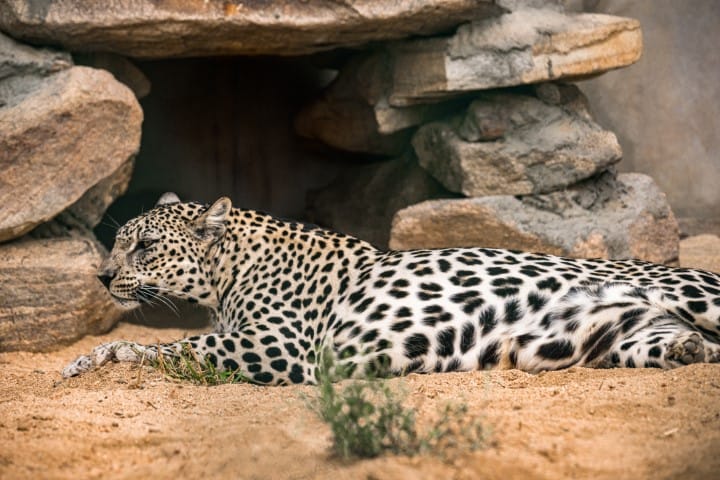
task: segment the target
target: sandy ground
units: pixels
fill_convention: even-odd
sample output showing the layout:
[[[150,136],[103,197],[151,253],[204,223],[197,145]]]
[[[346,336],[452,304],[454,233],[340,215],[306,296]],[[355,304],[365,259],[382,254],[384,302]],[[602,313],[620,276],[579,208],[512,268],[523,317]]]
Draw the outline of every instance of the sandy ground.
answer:
[[[720,365],[699,364],[671,371],[648,369],[593,370],[578,368],[532,376],[516,370],[408,376],[397,380],[408,393],[408,401],[419,410],[420,420],[431,417],[448,402],[467,402],[471,414],[482,420],[489,430],[488,446],[481,451],[458,454],[448,459],[430,455],[343,462],[331,456],[329,430],[307,409],[305,397],[314,394],[313,387],[263,387],[241,384],[206,387],[172,383],[146,368],[117,363],[81,377],[62,381],[58,371],[75,356],[88,351],[99,342],[126,337],[146,342],[178,338],[187,333],[176,329],[159,329],[124,323],[108,335],[88,338],[52,354],[8,353],[0,354],[0,479],[29,478],[199,478],[214,474],[218,478],[333,478],[401,479],[410,478],[717,478],[720,474]]]
[[[58,371],[78,355],[86,352],[99,343],[121,338],[145,342],[167,341],[184,337],[194,330],[166,329],[123,322],[107,336],[86,338],[61,350],[46,354],[0,353],[0,479],[170,478],[325,479],[514,479],[593,478],[720,479],[720,365],[698,364],[671,371],[651,369],[592,370],[579,368],[533,375],[515,370],[410,376],[392,381],[408,393],[407,403],[418,410],[421,426],[448,402],[466,402],[470,413],[486,425],[489,435],[485,449],[451,455],[425,455],[413,458],[388,456],[372,460],[342,461],[331,455],[329,429],[308,410],[306,398],[314,394],[314,387],[260,387],[244,384],[205,387],[170,382],[154,371],[125,364],[114,364],[80,377],[62,381]],[[705,243],[695,250],[697,259],[718,261],[708,256],[709,246]]]

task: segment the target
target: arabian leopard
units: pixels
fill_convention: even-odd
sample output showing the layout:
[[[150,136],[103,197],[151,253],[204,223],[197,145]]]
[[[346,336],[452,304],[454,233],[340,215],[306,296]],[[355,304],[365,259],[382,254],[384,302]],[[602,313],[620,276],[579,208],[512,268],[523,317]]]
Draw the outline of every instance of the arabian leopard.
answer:
[[[129,309],[167,295],[206,305],[213,313],[214,331],[171,343],[147,346],[127,341],[107,342],[63,369],[63,377],[75,376],[112,360],[139,362],[142,357],[156,358],[158,354],[177,355],[186,347],[219,370],[232,370],[259,384],[276,385],[315,383],[320,353],[330,351],[356,376],[381,370],[386,375],[515,367],[530,373],[576,366],[593,367],[648,367],[671,368],[698,362],[720,361],[720,275],[699,270],[672,268],[636,260],[571,259],[543,254],[485,248],[453,248],[383,252],[362,240],[303,223],[283,221],[256,211],[234,208],[225,196],[210,206],[180,202],[175,194],[164,194],[154,209],[132,220],[118,230],[114,247],[97,275],[120,305]]]

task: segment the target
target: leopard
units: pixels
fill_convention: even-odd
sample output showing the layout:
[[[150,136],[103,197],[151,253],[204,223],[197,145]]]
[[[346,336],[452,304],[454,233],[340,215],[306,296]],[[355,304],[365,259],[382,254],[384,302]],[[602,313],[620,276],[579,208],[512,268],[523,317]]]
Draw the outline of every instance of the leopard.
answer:
[[[227,196],[209,204],[182,202],[174,193],[163,194],[155,207],[118,228],[112,249],[96,274],[118,306],[129,310],[161,299],[179,298],[208,308],[213,331],[172,342],[146,345],[124,339],[105,343],[73,361],[61,372],[68,379],[115,361],[139,362],[164,355],[177,356],[188,351],[220,372],[237,372],[243,379],[259,385],[316,384],[322,355],[331,354],[349,377],[516,368],[531,374],[575,366],[591,368],[674,368],[696,363],[720,361],[720,274],[696,269],[678,268],[632,259],[584,259],[483,247],[400,250],[382,250],[363,240],[303,222],[284,220],[255,210],[235,208]]]

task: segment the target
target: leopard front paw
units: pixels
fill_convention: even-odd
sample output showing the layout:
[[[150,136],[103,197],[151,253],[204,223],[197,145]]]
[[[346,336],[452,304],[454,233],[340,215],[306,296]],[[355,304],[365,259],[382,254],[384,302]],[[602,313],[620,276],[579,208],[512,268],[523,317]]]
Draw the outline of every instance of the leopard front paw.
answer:
[[[61,373],[63,378],[70,378],[85,373],[114,359],[118,342],[113,342],[96,346],[89,355],[82,355],[66,366]]]
[[[95,367],[92,358],[85,355],[81,355],[76,359],[64,368],[61,373],[63,378],[68,378],[72,377],[77,376],[90,370]]]

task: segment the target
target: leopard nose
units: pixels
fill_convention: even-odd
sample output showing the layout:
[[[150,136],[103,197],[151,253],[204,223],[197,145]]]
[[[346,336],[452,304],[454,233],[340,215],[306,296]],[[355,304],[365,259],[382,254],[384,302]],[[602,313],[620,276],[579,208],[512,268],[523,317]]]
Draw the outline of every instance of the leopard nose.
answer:
[[[114,274],[109,274],[104,272],[98,274],[97,277],[106,288],[109,289],[111,281],[112,281],[115,276]]]

